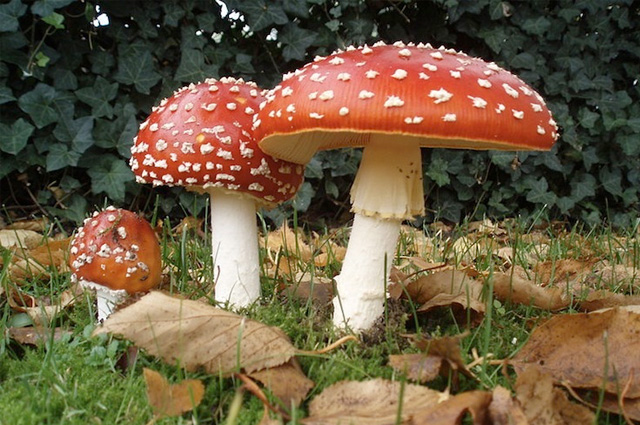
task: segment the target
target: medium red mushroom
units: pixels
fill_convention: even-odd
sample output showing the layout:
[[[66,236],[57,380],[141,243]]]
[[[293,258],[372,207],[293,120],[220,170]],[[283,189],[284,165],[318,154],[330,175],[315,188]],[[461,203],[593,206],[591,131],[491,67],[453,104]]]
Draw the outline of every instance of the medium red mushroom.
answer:
[[[271,208],[295,195],[303,180],[304,166],[276,159],[264,154],[256,144],[251,129],[253,117],[264,97],[255,83],[229,78],[218,80],[211,79],[180,89],[154,109],[146,121],[141,126],[131,151],[130,165],[139,183],[150,183],[156,186],[185,186],[190,190],[208,193],[211,199],[211,215],[212,250],[215,274],[215,301],[241,307],[247,306],[260,297],[259,264],[256,213],[256,207]]]
[[[368,329],[383,311],[385,284],[394,258],[401,221],[424,213],[421,155],[420,147],[434,147],[468,149],[549,150],[557,137],[557,127],[542,97],[520,79],[496,65],[453,50],[398,42],[393,45],[377,44],[371,47],[351,47],[315,61],[285,76],[282,83],[269,93],[254,122],[255,135],[264,151],[278,158],[300,164],[306,164],[316,151],[344,147],[364,147],[363,157],[351,190],[352,209],[355,215],[347,252],[341,272],[336,278],[338,295],[334,301],[334,324],[358,330]]]
[[[82,286],[96,291],[98,316],[100,322],[110,315],[115,305],[119,303],[127,293],[131,294],[148,291],[160,283],[162,267],[160,246],[156,234],[148,222],[131,211],[109,207],[105,211],[95,213],[84,221],[83,226],[78,229],[70,245],[69,265],[72,272],[72,280]]]

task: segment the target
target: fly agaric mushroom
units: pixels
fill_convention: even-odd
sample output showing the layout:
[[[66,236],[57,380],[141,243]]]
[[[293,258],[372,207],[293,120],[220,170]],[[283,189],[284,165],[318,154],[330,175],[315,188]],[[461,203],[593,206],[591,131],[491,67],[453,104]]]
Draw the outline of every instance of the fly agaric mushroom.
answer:
[[[108,207],[104,211],[95,213],[84,221],[83,226],[78,229],[70,245],[69,265],[72,271],[72,281],[77,282],[82,286],[96,291],[98,316],[99,321],[105,320],[127,293],[145,292],[158,285],[161,279],[161,254],[160,247],[156,234],[147,221],[130,211]]]
[[[253,116],[264,98],[256,84],[233,78],[222,78],[221,80],[207,79],[204,83],[192,84],[177,91],[169,98],[162,101],[142,124],[131,151],[130,165],[139,183],[150,183],[156,186],[185,186],[191,190],[208,193],[211,200],[212,252],[216,274],[215,301],[241,307],[247,306],[260,297],[259,264],[256,213],[256,206],[271,208],[295,195],[303,180],[303,166],[276,159],[264,154],[257,145],[251,131]]]
[[[285,76],[282,83],[266,94],[267,100],[255,118],[254,131],[261,148],[270,155],[299,164],[306,164],[316,151],[344,147],[364,147],[363,157],[351,190],[352,210],[355,215],[347,252],[340,274],[336,277],[338,297],[334,300],[334,324],[360,330],[368,329],[383,311],[385,283],[394,257],[401,221],[424,213],[421,155],[420,147],[457,148],[461,149],[548,150],[557,138],[557,127],[541,96],[520,79],[496,65],[449,49],[397,42],[393,45],[378,43],[371,47],[351,47],[320,58]]]

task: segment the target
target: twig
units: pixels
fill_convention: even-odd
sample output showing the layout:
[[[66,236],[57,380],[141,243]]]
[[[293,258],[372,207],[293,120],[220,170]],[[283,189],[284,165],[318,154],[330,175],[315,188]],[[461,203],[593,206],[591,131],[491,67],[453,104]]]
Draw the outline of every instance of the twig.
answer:
[[[634,371],[633,367],[630,371],[629,377],[623,388],[622,392],[620,393],[619,400],[620,409],[621,413],[625,420],[629,424],[635,424],[629,417],[625,409],[624,403],[625,397],[629,390],[634,376]]]
[[[343,337],[331,344],[321,349],[317,350],[297,350],[296,353],[299,354],[310,355],[314,355],[325,354],[331,351],[349,341],[359,341],[358,338],[353,335],[350,335]]]

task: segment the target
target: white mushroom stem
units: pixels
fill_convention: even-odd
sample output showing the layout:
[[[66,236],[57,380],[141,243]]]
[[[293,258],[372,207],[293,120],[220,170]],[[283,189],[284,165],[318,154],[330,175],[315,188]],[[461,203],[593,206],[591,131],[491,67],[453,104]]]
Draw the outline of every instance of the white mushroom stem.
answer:
[[[215,291],[215,301],[237,307],[246,307],[258,299],[260,295],[259,262],[258,241],[256,223],[256,211],[255,202],[250,198],[240,195],[230,194],[213,189],[210,193],[211,201],[212,254],[214,267]]]
[[[424,207],[420,148],[414,138],[402,137],[389,141],[389,135],[373,135],[365,147],[361,163],[351,191],[352,204],[355,217],[341,273],[336,278],[338,295],[334,301],[334,324],[339,327],[346,326],[357,332],[370,328],[384,310],[385,290],[395,255],[396,247],[402,221],[423,213]]]
[[[116,306],[123,301],[127,294],[126,290],[122,289],[118,290],[113,290],[97,283],[83,280],[79,283],[82,287],[95,291],[96,295],[97,318],[100,323],[107,319],[113,312]]]

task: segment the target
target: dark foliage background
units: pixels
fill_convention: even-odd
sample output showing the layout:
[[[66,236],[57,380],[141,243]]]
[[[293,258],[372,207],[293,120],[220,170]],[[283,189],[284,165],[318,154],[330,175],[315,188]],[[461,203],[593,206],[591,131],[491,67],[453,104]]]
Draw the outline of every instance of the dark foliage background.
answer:
[[[206,200],[179,189],[153,189],[135,184],[126,161],[138,125],[158,101],[182,85],[209,77],[234,76],[256,81],[264,87],[272,87],[283,73],[295,69],[315,57],[352,44],[372,43],[378,40],[443,44],[495,62],[521,76],[546,98],[561,128],[561,139],[550,153],[474,152],[447,150],[424,150],[425,185],[429,220],[439,218],[456,221],[466,217],[526,215],[544,208],[551,216],[585,220],[592,225],[607,220],[623,227],[634,223],[639,215],[640,161],[640,11],[639,2],[594,0],[442,0],[420,1],[384,0],[230,0],[134,1],[12,0],[0,2],[0,214],[16,217],[43,212],[64,220],[79,221],[93,207],[110,202],[132,209],[149,211],[158,205],[162,214],[200,214]],[[317,154],[306,170],[307,180],[294,206],[314,220],[335,220],[348,211],[348,190],[359,159],[359,151],[336,151]],[[286,208],[268,214],[276,220],[292,210]]]

